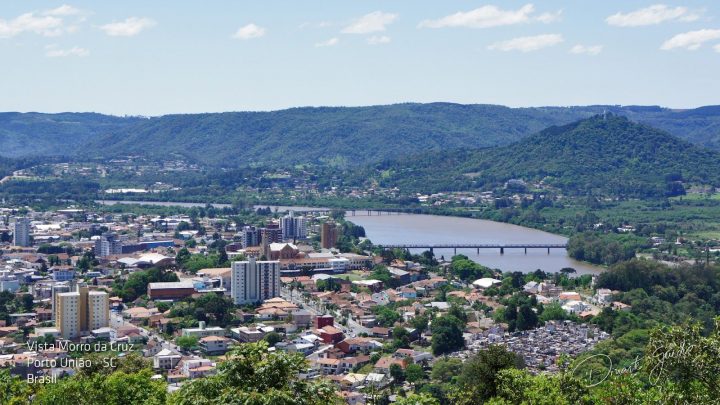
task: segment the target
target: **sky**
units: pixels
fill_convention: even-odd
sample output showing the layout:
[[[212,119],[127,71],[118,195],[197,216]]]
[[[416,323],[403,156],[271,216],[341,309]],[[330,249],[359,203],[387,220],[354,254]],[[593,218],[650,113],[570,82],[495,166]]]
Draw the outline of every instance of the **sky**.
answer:
[[[596,104],[659,105],[674,108],[689,108],[720,103],[720,0],[661,2],[628,0],[526,1],[416,0],[354,1],[308,0],[102,1],[2,0],[0,7],[0,111],[91,112],[124,115],[273,110],[302,106],[351,106],[419,102],[487,103],[514,106],[559,106]]]

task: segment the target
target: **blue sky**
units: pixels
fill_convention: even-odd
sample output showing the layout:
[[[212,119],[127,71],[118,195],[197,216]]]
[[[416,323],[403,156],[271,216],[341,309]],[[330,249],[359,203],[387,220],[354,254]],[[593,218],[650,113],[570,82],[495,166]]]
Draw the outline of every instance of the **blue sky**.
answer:
[[[179,113],[278,109],[295,106],[388,104],[402,102],[433,102],[486,103],[521,106],[611,104],[643,104],[683,108],[720,103],[720,1],[657,2],[624,0],[582,1],[471,1],[467,0],[319,1],[217,1],[74,1],[4,0],[0,12],[0,111],[92,111],[115,114],[153,115]]]

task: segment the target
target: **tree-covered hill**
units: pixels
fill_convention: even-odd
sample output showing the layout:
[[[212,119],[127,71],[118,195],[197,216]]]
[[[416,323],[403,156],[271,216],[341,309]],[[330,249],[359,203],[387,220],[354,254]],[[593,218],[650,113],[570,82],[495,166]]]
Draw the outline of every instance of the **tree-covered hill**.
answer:
[[[85,145],[92,139],[108,134],[118,132],[123,128],[131,126],[144,119],[136,117],[118,117],[92,113],[65,113],[55,114],[6,112],[0,114],[0,156],[11,157],[36,156],[81,155],[86,153]]]
[[[426,152],[507,145],[553,125],[563,125],[607,111],[666,130],[674,135],[702,145],[720,148],[720,107],[704,107],[693,110],[677,111],[659,107],[611,106],[514,108],[494,105],[465,105],[445,103],[401,104],[383,106],[299,108],[268,112],[241,112],[173,115],[151,118],[109,116],[87,113],[42,114],[38,113],[0,113],[0,155],[8,157],[56,155],[106,157],[136,154],[157,158],[178,157],[209,165],[238,167],[254,164],[328,163],[354,166]]]
[[[345,108],[300,108],[271,112],[242,112],[190,115],[172,115],[156,118],[124,130],[124,135],[114,134],[99,138],[91,146],[107,154],[150,154],[163,157],[170,153],[209,165],[242,166],[250,164],[325,163],[339,165],[354,165],[421,152],[466,147],[474,148],[507,144],[553,124],[569,122],[586,113],[569,109],[514,109],[491,105],[464,105],[437,103]]]
[[[624,117],[599,115],[567,125],[550,127],[511,145],[481,150],[445,152],[439,155],[422,155],[400,161],[381,164],[378,168],[383,174],[381,182],[385,185],[396,184],[402,188],[416,188],[426,192],[444,191],[499,186],[511,179],[521,179],[530,183],[539,182],[559,188],[569,194],[582,195],[586,194],[641,197],[677,195],[683,192],[682,184],[694,183],[720,185],[720,154],[694,145],[650,126],[635,123]]]

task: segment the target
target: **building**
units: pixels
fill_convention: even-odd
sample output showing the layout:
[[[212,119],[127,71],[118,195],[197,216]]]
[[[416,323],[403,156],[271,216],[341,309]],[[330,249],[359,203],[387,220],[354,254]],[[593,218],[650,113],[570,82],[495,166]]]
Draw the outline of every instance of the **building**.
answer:
[[[229,348],[232,341],[224,336],[207,336],[199,339],[199,346],[206,354],[211,355],[223,354],[228,351]]]
[[[294,216],[294,212],[290,210],[289,214],[283,217],[280,224],[282,232],[282,237],[284,240],[293,239],[303,239],[307,237],[306,218],[303,216]]]
[[[321,224],[321,247],[324,249],[330,249],[335,247],[339,239],[339,226],[335,222],[329,221]]]
[[[123,244],[120,238],[117,233],[109,232],[101,234],[100,238],[95,241],[95,253],[96,257],[104,257],[112,255],[119,255],[123,253]]]
[[[248,261],[232,262],[231,287],[231,297],[236,305],[255,303],[280,296],[280,261],[256,261],[253,257]]]
[[[9,291],[7,292],[15,293],[19,288],[20,283],[17,277],[12,271],[4,270],[0,272],[0,292]]]
[[[283,260],[292,259],[298,256],[299,250],[297,246],[293,244],[289,243],[271,243],[269,246],[269,252],[270,254],[267,258],[270,260]]]
[[[159,282],[149,283],[147,292],[149,299],[182,299],[190,296],[196,291],[192,281],[179,281],[177,282]]]
[[[243,248],[251,247],[260,245],[261,239],[260,230],[254,226],[244,226],[240,232],[240,237]]]
[[[182,329],[182,336],[191,336],[198,337],[199,339],[210,336],[225,336],[227,331],[223,328],[216,326],[207,327],[204,321],[200,321],[197,328],[186,328]]]
[[[31,245],[30,236],[30,220],[25,217],[15,217],[13,225],[13,244],[16,246],[27,247]]]
[[[271,223],[262,228],[259,229],[259,238],[261,243],[265,238],[268,244],[273,243],[279,243],[283,241],[282,233],[282,229],[280,229],[280,225],[276,223]]]
[[[75,276],[75,269],[71,266],[55,266],[49,270],[52,272],[52,277],[54,281],[61,282],[74,280]]]
[[[55,317],[55,310],[57,299],[58,294],[63,293],[70,292],[71,290],[69,283],[55,283],[50,287],[51,291],[51,307],[53,320]]]
[[[109,326],[109,297],[107,293],[103,291],[90,291],[86,285],[78,285],[76,292],[64,292],[56,294],[55,311],[56,327],[60,332],[60,336],[66,339],[74,339],[92,330]]]

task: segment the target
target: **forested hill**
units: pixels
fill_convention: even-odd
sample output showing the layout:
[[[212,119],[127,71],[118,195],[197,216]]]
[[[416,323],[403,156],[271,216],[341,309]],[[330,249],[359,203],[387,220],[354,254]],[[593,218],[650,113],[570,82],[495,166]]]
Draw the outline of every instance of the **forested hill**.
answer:
[[[540,181],[559,188],[569,194],[582,195],[588,194],[638,197],[675,195],[683,192],[682,185],[695,184],[720,185],[720,154],[694,145],[655,128],[633,122],[624,117],[598,115],[572,124],[551,127],[511,145],[484,150],[447,152],[440,155],[422,156],[382,164],[377,167],[383,171],[382,182],[386,185],[396,185],[406,189],[421,189],[426,192],[458,189],[485,188],[504,185],[509,179],[523,179],[529,183]]]
[[[134,125],[144,119],[134,117],[118,117],[92,113],[62,113],[56,114],[0,112],[0,156],[10,157],[87,154],[86,143],[92,139],[108,134],[119,132],[123,129]]]
[[[658,107],[610,106],[513,108],[494,105],[464,105],[446,103],[402,104],[370,107],[300,108],[269,112],[243,112],[173,115],[151,118],[106,116],[98,114],[76,114],[0,113],[0,155],[9,157],[47,155],[64,155],[110,157],[132,154],[163,158],[174,156],[210,165],[230,166],[306,163],[322,163],[357,165],[425,152],[464,148],[477,148],[509,144],[553,125],[562,125],[606,111],[626,116],[635,121],[649,124],[701,145],[720,148],[720,107],[704,107],[694,110],[676,111]]]

